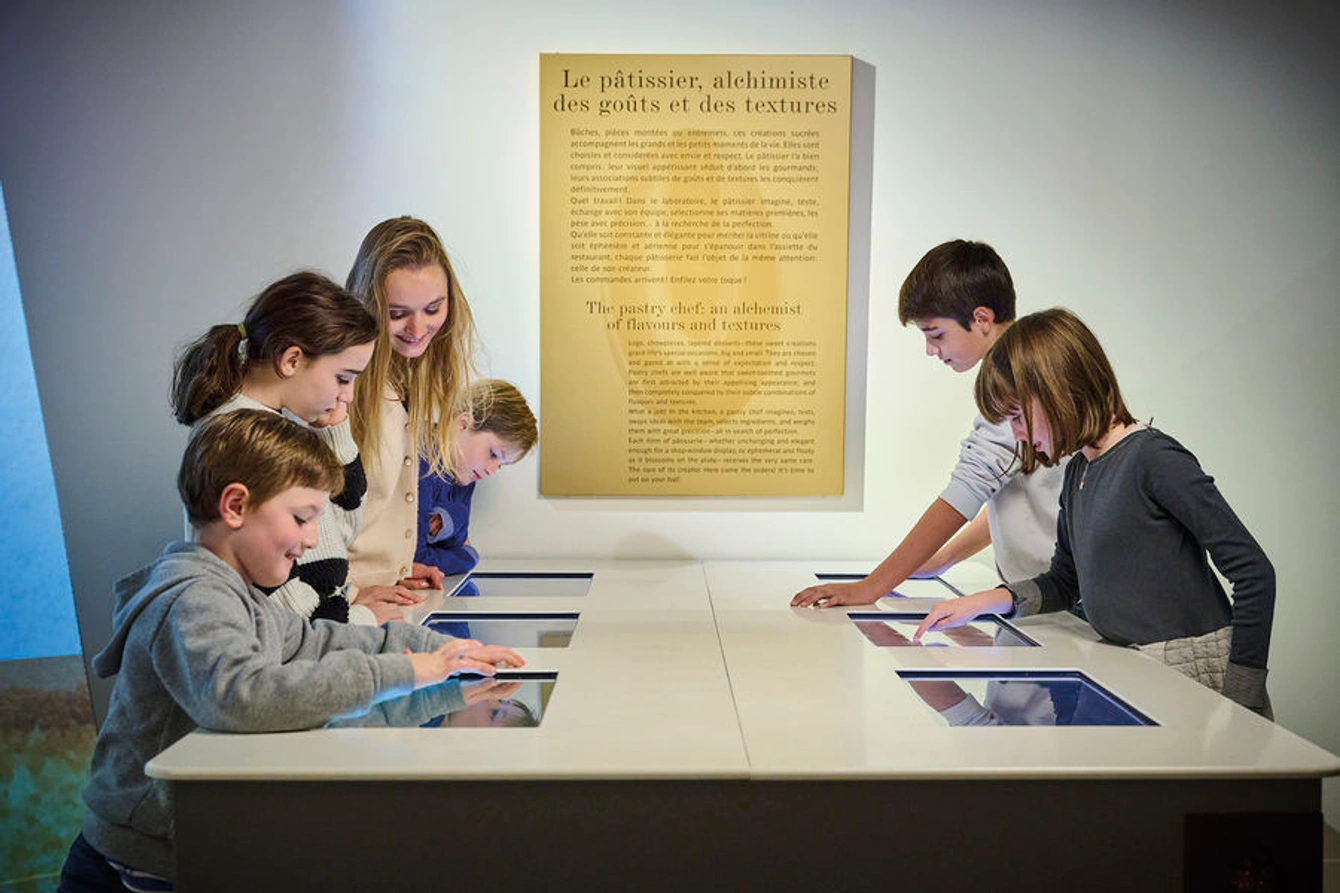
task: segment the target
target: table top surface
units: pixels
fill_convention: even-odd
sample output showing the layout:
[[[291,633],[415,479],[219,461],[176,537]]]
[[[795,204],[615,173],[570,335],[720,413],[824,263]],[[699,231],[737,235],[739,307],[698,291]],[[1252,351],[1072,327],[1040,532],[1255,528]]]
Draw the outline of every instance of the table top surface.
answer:
[[[996,584],[985,566],[960,565],[940,580],[909,581],[893,596],[865,608],[799,609],[789,607],[790,595],[815,582],[815,573],[864,573],[873,563],[825,562],[548,560],[485,562],[479,571],[494,573],[592,573],[587,594],[447,598],[437,591],[414,613],[417,619],[436,609],[462,613],[575,613],[580,616],[569,646],[520,648],[530,671],[558,674],[539,728],[348,727],[265,735],[190,734],[148,763],[149,775],[172,780],[282,779],[311,780],[494,779],[813,779],[1306,778],[1340,774],[1340,759],[1134,650],[1103,643],[1085,622],[1067,613],[1028,618],[1013,624],[1041,647],[877,647],[848,616],[851,611],[916,613],[934,600]],[[898,673],[915,670],[1079,671],[1157,724],[1149,726],[956,727],[947,724]]]

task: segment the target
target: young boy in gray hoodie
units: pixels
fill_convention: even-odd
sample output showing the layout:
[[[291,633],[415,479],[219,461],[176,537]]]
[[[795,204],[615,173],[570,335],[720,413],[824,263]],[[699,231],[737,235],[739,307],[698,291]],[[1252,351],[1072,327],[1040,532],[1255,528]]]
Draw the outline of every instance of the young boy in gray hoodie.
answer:
[[[185,451],[177,486],[199,542],[169,544],[154,563],[116,583],[112,641],[92,662],[101,677],[117,675],[107,715],[96,742],[90,779],[82,795],[89,809],[63,869],[60,890],[170,890],[175,870],[172,804],[168,784],[145,775],[146,762],[197,727],[230,732],[270,732],[310,728],[463,671],[492,675],[497,665],[520,667],[525,662],[509,649],[446,636],[395,621],[379,627],[308,621],[268,600],[255,586],[276,586],[288,578],[293,561],[317,544],[317,519],[342,483],[341,464],[313,432],[272,413],[244,410],[211,418],[196,429]]]

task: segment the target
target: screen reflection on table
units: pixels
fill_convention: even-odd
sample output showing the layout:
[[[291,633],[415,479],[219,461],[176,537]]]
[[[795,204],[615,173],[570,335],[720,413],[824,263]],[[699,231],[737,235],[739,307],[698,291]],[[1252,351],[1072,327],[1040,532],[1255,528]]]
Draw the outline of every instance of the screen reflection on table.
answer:
[[[898,671],[900,675],[945,724],[952,726],[1134,726],[1155,725],[1153,721],[1080,673],[1072,671],[1049,672],[1039,671]]]
[[[557,673],[500,673],[495,677],[476,677],[456,678],[375,705],[365,713],[339,718],[327,724],[327,728],[412,727],[433,728],[534,728],[540,725],[556,684]]]
[[[533,728],[540,724],[540,715],[537,708],[533,708],[523,699],[521,690],[525,683],[519,680],[498,679],[497,677],[461,682],[462,704],[458,709],[448,711],[421,724],[424,728],[459,727],[516,727]]]

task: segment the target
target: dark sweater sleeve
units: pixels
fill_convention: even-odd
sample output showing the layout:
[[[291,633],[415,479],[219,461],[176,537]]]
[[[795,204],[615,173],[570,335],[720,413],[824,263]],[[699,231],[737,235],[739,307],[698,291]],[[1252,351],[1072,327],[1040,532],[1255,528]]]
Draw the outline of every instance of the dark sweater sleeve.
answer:
[[[1229,661],[1242,666],[1264,669],[1267,665],[1276,588],[1274,568],[1264,552],[1227,503],[1209,475],[1205,473],[1193,455],[1174,441],[1162,438],[1154,448],[1153,461],[1146,463],[1143,485],[1151,499],[1186,528],[1209,555],[1216,568],[1232,584],[1232,642]]]

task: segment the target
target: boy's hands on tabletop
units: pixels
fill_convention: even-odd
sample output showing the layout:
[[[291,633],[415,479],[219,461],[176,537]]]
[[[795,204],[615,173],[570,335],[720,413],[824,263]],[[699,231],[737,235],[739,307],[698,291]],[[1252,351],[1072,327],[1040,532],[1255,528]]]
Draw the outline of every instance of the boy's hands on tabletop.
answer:
[[[862,580],[849,582],[828,582],[809,587],[794,595],[790,603],[792,607],[831,607],[845,605],[865,605],[874,603],[886,593],[879,585],[871,582],[870,577]]]
[[[463,672],[476,673],[487,676],[494,676],[498,668],[518,668],[525,665],[524,659],[511,649],[503,646],[487,646],[474,639],[453,639],[431,652],[412,652],[406,648],[405,653],[414,667],[415,687],[419,688],[441,682],[453,675]]]

